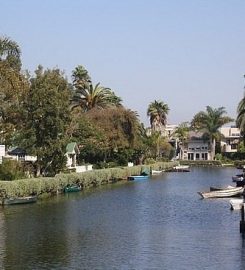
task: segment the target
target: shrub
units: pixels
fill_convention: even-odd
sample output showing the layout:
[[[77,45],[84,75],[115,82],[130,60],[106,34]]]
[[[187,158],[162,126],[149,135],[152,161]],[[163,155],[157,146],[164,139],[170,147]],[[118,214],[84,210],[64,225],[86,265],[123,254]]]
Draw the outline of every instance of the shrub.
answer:
[[[2,164],[0,164],[0,179],[3,180],[9,180],[7,181],[24,178],[26,177],[23,167],[21,163],[15,160],[8,160],[4,159]]]

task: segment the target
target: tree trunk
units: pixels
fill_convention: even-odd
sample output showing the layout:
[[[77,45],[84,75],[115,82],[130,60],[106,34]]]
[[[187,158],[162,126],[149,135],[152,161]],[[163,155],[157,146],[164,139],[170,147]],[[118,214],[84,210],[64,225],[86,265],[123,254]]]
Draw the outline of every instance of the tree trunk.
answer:
[[[37,161],[36,166],[36,170],[35,175],[36,177],[40,177],[41,173],[41,166]]]
[[[211,142],[211,160],[214,160],[215,154],[215,147],[216,141],[214,137],[213,140],[212,138],[210,144]]]

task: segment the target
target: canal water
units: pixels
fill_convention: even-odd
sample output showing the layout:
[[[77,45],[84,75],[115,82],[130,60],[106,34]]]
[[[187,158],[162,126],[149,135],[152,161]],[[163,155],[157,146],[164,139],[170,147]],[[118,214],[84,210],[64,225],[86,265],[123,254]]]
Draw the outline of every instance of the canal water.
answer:
[[[104,269],[108,270],[113,269],[175,269],[179,270],[200,269],[215,269],[230,270],[245,269],[245,241],[239,231],[240,212],[230,210],[229,199],[201,199],[197,192],[209,189],[210,186],[221,186],[232,184],[231,177],[239,171],[233,168],[192,168],[190,173],[165,173],[160,176],[145,181],[118,183],[78,193],[62,195],[31,205],[21,205],[5,207],[0,209],[0,269]]]

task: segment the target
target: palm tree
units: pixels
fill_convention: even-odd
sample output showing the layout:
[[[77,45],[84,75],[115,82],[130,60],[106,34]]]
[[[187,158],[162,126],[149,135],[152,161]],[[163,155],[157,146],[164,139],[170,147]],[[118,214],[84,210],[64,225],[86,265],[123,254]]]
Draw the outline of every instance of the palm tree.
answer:
[[[84,112],[88,111],[94,108],[102,109],[105,108],[117,106],[121,106],[121,98],[117,97],[113,91],[109,88],[106,88],[97,83],[94,88],[92,84],[89,85],[88,89],[86,88],[78,88],[75,93],[72,100],[72,109],[76,107],[81,107]]]
[[[238,128],[239,126],[240,132],[241,130],[241,134],[243,137],[243,142],[245,146],[245,93],[244,96],[239,103],[237,109],[237,113],[236,124]]]
[[[155,131],[161,131],[164,126],[166,125],[167,121],[167,115],[169,111],[169,109],[168,105],[161,101],[156,101],[155,99],[155,101],[150,103],[148,107],[147,114],[150,118],[150,122],[152,130]]]
[[[89,88],[91,84],[91,77],[89,75],[87,70],[81,65],[80,65],[76,67],[74,71],[73,69],[72,75],[73,81],[73,85],[74,85],[76,89],[89,89]]]
[[[214,108],[207,106],[205,111],[201,111],[195,115],[191,123],[192,128],[205,132],[208,136],[210,140],[211,152],[211,158],[213,161],[215,154],[215,149],[216,139],[220,138],[221,134],[220,133],[219,128],[223,126],[223,125],[233,121],[233,119],[227,116],[223,115],[227,113],[226,112],[224,107]]]

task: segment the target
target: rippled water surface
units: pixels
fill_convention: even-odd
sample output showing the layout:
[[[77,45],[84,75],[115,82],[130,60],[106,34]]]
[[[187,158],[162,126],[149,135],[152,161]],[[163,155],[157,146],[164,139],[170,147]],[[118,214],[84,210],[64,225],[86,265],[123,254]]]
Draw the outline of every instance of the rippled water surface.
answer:
[[[0,210],[0,269],[167,269],[216,269],[229,270],[245,269],[245,242],[239,232],[240,212],[229,210],[229,199],[214,199],[202,200],[197,192],[209,189],[211,185],[221,186],[231,184],[231,176],[237,173],[237,169],[229,168],[192,168],[190,173],[166,173],[159,177],[139,182],[118,183],[84,192],[63,195],[31,205],[10,206]]]

